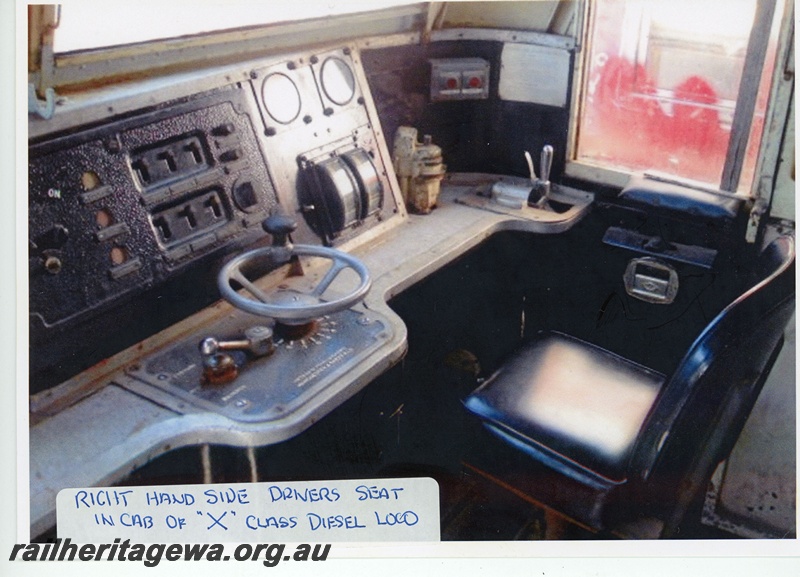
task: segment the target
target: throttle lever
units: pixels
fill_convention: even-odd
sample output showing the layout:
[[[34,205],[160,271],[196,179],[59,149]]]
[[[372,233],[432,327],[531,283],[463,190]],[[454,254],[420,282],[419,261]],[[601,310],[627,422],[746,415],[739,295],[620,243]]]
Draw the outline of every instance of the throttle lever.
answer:
[[[528,205],[536,208],[547,209],[551,189],[550,174],[552,168],[554,148],[550,145],[545,145],[542,150],[540,157],[540,178],[535,181],[535,185],[528,198]]]
[[[552,168],[554,148],[550,145],[545,145],[542,150],[540,157],[540,171],[541,179],[544,183],[549,184],[550,173]]]

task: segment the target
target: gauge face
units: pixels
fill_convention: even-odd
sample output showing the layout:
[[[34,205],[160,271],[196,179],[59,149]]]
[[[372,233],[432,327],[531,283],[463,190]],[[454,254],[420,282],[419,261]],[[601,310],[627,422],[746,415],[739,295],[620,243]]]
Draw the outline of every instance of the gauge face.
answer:
[[[274,73],[265,78],[262,87],[262,100],[267,112],[272,119],[281,124],[288,124],[297,118],[301,110],[301,99],[300,94],[294,82],[287,76],[281,73]]]
[[[324,62],[321,69],[321,83],[326,96],[335,104],[342,105],[347,104],[353,98],[355,91],[355,80],[352,71],[346,62],[337,57],[329,57]]]

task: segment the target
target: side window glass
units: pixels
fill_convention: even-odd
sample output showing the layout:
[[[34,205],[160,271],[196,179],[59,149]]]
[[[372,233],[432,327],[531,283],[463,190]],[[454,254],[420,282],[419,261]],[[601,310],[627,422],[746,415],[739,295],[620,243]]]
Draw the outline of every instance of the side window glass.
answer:
[[[594,13],[589,37],[588,58],[576,154],[578,160],[624,172],[652,170],[719,186],[731,137],[731,128],[756,8],[756,0],[677,0],[669,2],[654,0],[598,0],[592,3]],[[764,120],[776,42],[771,39],[761,82],[739,189],[749,190]],[[772,39],[777,38],[777,26],[773,26]]]

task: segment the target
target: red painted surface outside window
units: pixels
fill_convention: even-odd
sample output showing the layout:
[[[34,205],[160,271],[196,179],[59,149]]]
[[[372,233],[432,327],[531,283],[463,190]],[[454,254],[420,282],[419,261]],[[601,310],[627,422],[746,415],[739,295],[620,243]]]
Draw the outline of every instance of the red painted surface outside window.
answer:
[[[594,3],[594,23],[590,37],[588,73],[578,140],[578,159],[621,171],[654,170],[719,186],[730,138],[731,122],[738,93],[756,0],[717,1],[599,0]],[[749,189],[762,130],[772,66],[765,65],[744,168],[739,189]],[[766,57],[769,64],[774,58],[774,47]]]

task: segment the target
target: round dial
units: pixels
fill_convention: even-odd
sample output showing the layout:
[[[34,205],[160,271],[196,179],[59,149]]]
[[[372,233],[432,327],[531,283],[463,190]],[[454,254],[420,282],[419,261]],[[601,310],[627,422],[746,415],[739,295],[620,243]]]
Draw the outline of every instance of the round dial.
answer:
[[[355,93],[355,79],[351,69],[345,61],[337,57],[329,57],[324,62],[321,69],[321,83],[326,96],[330,100],[334,103],[340,105],[345,105],[352,99]]]
[[[301,110],[301,99],[300,94],[294,82],[287,75],[280,73],[273,73],[266,77],[262,86],[262,101],[267,112],[272,119],[281,124],[288,124],[297,118]]]

